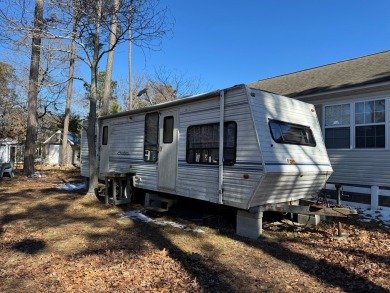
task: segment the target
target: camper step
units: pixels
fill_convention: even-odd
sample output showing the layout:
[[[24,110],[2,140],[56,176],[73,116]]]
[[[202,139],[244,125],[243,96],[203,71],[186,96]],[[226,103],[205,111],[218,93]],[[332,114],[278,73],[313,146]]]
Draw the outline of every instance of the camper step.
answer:
[[[146,210],[159,213],[163,213],[168,211],[168,209],[164,208],[149,206],[150,207],[145,207]]]
[[[176,204],[176,199],[170,199],[163,197],[162,197],[157,194],[150,193],[146,193],[145,196],[145,201],[144,205],[147,209],[160,212],[167,211],[175,202]]]

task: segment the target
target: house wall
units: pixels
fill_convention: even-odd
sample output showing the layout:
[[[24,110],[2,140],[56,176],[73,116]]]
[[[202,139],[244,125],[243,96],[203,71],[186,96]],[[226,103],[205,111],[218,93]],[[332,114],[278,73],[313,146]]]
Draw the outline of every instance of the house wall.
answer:
[[[337,93],[320,96],[320,95],[302,99],[301,100],[315,104],[317,113],[324,136],[325,134],[325,107],[329,105],[335,105],[345,103],[351,103],[351,115],[354,119],[351,119],[350,131],[351,143],[349,148],[339,149],[327,149],[334,171],[328,181],[330,183],[338,183],[346,185],[356,185],[369,186],[390,187],[390,93],[390,89],[376,90],[372,89],[362,89],[358,91]],[[385,99],[385,148],[356,148],[355,143],[354,102],[359,102],[372,100]]]
[[[11,141],[7,140],[7,141],[3,142],[5,141],[0,142],[0,164],[7,162],[8,162],[11,160],[18,161],[17,154],[18,150],[21,146],[16,144],[18,143],[15,141]]]
[[[89,177],[89,152],[87,138],[87,134],[86,130],[88,126],[88,120],[84,120],[83,123],[81,132],[80,151],[80,172],[81,176],[85,177]]]
[[[62,145],[60,144],[46,144],[45,147],[45,162],[48,164],[53,165],[60,164],[62,160]],[[75,164],[78,162],[76,162],[78,154],[78,148],[73,146],[69,143],[68,142],[67,149],[67,161],[71,163],[71,164]]]
[[[0,164],[6,162],[10,161],[9,160],[9,145],[0,145]]]

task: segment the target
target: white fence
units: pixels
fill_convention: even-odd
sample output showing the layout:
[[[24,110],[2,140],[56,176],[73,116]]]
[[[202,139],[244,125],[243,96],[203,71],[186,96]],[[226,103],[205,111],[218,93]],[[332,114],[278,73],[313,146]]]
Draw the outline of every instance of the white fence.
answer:
[[[354,186],[342,185],[342,188],[343,192],[350,192],[363,194],[367,194],[371,196],[371,201],[370,205],[365,204],[355,203],[348,201],[348,205],[362,207],[369,208],[372,210],[384,209],[385,210],[390,210],[390,207],[380,206],[379,203],[379,196],[390,196],[390,190],[385,189],[381,189],[377,186],[371,186],[370,188],[366,187],[358,187]],[[336,184],[331,184],[327,183],[325,188],[328,190],[336,190],[335,185]]]

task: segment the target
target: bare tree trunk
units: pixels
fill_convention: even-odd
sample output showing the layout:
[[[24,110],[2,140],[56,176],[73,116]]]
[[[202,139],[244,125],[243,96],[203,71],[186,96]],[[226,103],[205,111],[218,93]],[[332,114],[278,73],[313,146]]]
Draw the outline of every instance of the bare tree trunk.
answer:
[[[28,105],[27,129],[26,136],[24,160],[24,173],[26,176],[30,176],[35,172],[34,163],[35,146],[37,137],[37,126],[38,122],[37,116],[38,94],[39,88],[38,84],[40,59],[43,16],[43,8],[44,0],[35,0],[34,23],[34,27],[32,41],[32,48],[30,69],[29,78]]]
[[[104,91],[101,110],[102,115],[106,115],[108,112],[108,106],[112,93],[111,83],[112,81],[112,75],[114,56],[114,49],[116,41],[117,23],[117,17],[118,17],[117,13],[119,6],[119,0],[114,0],[114,8],[115,10],[113,14],[112,19],[110,30],[109,49],[107,60],[106,68],[106,72],[104,86]]]
[[[95,139],[96,135],[96,119],[97,89],[98,63],[100,46],[100,31],[101,11],[102,7],[101,0],[97,0],[96,2],[98,14],[99,14],[95,23],[96,29],[94,37],[93,50],[93,59],[91,65],[91,77],[90,100],[90,106],[88,126],[87,133],[87,137],[89,153],[89,174],[90,172],[88,194],[93,196],[95,189],[98,185],[98,169],[96,157],[96,143],[97,143]]]
[[[73,21],[72,41],[71,46],[70,61],[68,79],[67,90],[66,104],[64,122],[63,134],[62,149],[62,155],[61,166],[67,166],[71,163],[68,160],[68,136],[70,116],[70,110],[72,94],[73,82],[75,62],[76,46],[76,42],[75,37],[76,39],[77,22],[76,15]]]

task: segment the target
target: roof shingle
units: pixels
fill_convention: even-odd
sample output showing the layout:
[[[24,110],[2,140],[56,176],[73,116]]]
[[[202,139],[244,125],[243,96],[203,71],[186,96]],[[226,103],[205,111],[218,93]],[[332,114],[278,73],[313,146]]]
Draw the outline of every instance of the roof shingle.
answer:
[[[290,97],[297,97],[337,90],[390,81],[390,51],[383,52],[344,61],[318,67],[297,72],[266,79],[247,84],[250,87],[267,91]]]

